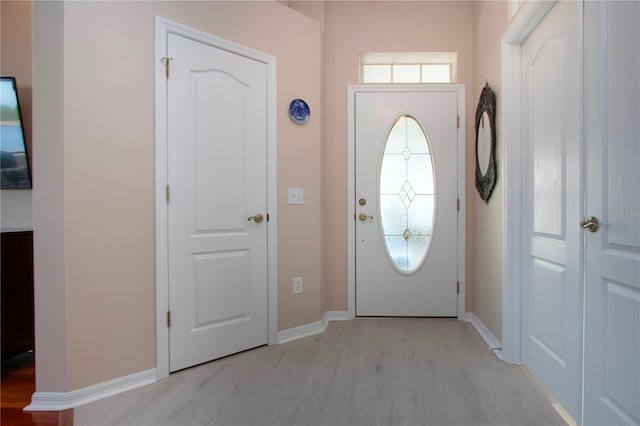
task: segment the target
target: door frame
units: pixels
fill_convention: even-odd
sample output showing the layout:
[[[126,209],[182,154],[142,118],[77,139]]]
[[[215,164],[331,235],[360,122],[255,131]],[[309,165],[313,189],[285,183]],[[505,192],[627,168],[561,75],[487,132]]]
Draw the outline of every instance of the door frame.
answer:
[[[161,379],[169,376],[169,329],[167,325],[167,313],[169,305],[168,252],[168,223],[166,193],[166,187],[168,180],[168,151],[167,128],[166,69],[162,58],[167,56],[167,43],[169,34],[177,35],[264,63],[267,69],[267,210],[269,217],[267,224],[267,268],[268,344],[277,344],[277,126],[276,82],[277,62],[274,57],[184,25],[156,16],[155,21],[155,175],[155,214],[156,260],[155,265],[156,279],[155,283],[156,297],[156,378]]]
[[[355,97],[357,93],[421,92],[452,92],[457,94],[458,100],[458,113],[460,120],[458,135],[458,184],[457,188],[460,207],[458,214],[458,261],[457,270],[460,287],[457,304],[458,308],[458,319],[466,320],[465,305],[465,231],[466,227],[465,202],[465,147],[465,86],[460,84],[359,84],[347,86],[348,119],[347,128],[348,133],[347,144],[348,163],[347,188],[347,235],[348,309],[348,319],[355,319],[356,264],[355,247],[355,117]]]
[[[520,8],[516,13],[502,38],[501,49],[502,62],[501,66],[502,78],[502,121],[501,131],[503,143],[502,154],[503,176],[503,247],[502,294],[502,355],[505,362],[519,365],[522,361],[523,311],[523,233],[522,215],[523,211],[522,189],[523,179],[522,170],[523,158],[522,135],[522,47],[524,42],[536,29],[559,0],[522,2]]]

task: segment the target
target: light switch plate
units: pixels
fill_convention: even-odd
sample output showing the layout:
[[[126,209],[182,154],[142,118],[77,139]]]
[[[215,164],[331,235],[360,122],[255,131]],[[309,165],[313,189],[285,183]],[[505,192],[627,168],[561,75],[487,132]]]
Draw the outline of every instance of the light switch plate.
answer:
[[[292,284],[293,288],[293,294],[299,294],[303,293],[304,288],[303,283],[303,278],[301,277],[294,277],[293,280]]]
[[[294,188],[290,187],[289,189],[288,187],[288,204],[291,205],[303,205],[304,203],[304,189],[302,188]]]

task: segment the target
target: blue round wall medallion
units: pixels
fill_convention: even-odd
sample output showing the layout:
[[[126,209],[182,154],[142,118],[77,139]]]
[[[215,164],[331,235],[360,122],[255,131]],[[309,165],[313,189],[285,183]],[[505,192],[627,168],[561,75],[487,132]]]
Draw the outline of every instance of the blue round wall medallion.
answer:
[[[293,121],[299,124],[303,124],[307,122],[310,116],[310,110],[308,104],[304,100],[300,99],[295,99],[290,103],[289,110],[289,114]]]

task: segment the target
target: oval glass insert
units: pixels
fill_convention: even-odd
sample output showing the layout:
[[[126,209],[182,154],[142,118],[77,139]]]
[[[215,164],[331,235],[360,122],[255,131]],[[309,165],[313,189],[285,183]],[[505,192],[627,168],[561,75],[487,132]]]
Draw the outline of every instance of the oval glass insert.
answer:
[[[411,273],[416,271],[423,263],[428,253],[433,232],[435,214],[435,177],[430,147],[426,136],[420,124],[411,116],[403,115],[397,119],[388,136],[384,149],[379,177],[379,200],[382,235],[387,254],[394,268],[402,273]]]

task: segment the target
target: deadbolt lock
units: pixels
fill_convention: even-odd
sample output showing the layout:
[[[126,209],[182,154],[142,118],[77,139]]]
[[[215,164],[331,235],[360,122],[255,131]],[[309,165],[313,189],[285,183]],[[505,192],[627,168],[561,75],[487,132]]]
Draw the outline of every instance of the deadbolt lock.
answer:
[[[360,198],[358,202],[359,204],[359,205],[363,206],[366,205],[366,199],[364,198]]]

